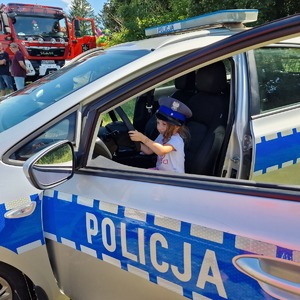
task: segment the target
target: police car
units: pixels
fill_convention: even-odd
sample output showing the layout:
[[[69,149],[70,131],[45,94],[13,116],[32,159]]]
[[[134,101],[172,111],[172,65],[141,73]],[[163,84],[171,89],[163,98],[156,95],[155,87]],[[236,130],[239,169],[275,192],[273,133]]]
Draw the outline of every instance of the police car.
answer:
[[[300,248],[299,239],[300,217],[299,161],[300,157],[300,16],[296,15],[251,29],[244,25],[257,19],[257,10],[228,10],[146,29],[146,40],[128,43],[86,54],[54,73],[14,93],[0,103],[0,171],[1,175],[0,224],[0,299],[197,299],[300,299]],[[138,143],[131,142],[127,131],[135,128],[152,139],[157,135],[154,117],[158,101],[163,96],[170,96],[184,102],[194,114],[186,123],[192,137],[185,150],[185,174],[151,170],[156,157],[141,154]]]

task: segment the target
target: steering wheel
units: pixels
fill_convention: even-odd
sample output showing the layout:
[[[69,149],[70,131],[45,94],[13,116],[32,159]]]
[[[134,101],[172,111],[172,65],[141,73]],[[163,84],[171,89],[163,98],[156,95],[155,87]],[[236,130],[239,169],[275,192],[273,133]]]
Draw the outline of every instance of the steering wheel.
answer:
[[[140,152],[141,147],[139,142],[132,142],[129,136],[128,131],[135,130],[127,115],[121,107],[118,107],[113,110],[109,112],[109,115],[112,121],[112,122],[103,127],[100,127],[94,150],[94,157],[100,155],[104,156],[112,160],[112,154],[121,146],[128,145],[124,147],[131,145],[130,149],[135,151]],[[117,113],[121,119],[118,123],[116,115]],[[118,137],[120,133],[120,140]]]
[[[115,109],[115,110],[118,114],[126,126],[129,132],[130,131],[135,130],[134,126],[132,124],[127,115],[121,107],[120,106],[116,108]],[[134,142],[136,150],[137,151],[139,152],[141,148],[141,146],[140,142]]]
[[[102,140],[98,137],[97,137],[94,149],[94,157],[96,157],[100,155],[105,157],[109,159],[112,159],[112,155],[110,151]]]

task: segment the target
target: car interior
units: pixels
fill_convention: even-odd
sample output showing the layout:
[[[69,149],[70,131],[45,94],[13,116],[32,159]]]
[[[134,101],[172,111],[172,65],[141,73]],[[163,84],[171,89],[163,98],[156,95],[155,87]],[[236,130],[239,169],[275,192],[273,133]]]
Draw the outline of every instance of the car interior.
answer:
[[[150,168],[155,166],[156,160],[156,155],[146,155],[140,152],[139,143],[134,143],[129,139],[128,130],[135,129],[143,133],[154,141],[158,134],[156,127],[156,120],[155,113],[159,106],[158,99],[162,96],[170,96],[179,100],[186,104],[192,110],[193,116],[186,123],[190,133],[190,140],[185,146],[185,171],[190,174],[211,175],[220,176],[218,163],[222,160],[220,156],[225,140],[229,109],[231,72],[230,61],[225,61],[220,61],[184,75],[176,78],[166,85],[165,84],[143,94],[132,100],[131,116],[127,115],[129,109],[123,109],[122,106],[116,108],[112,111],[108,112],[108,117],[109,121],[101,124],[94,152],[93,157],[103,155],[116,162],[129,166],[141,168]],[[109,154],[103,150],[103,145],[109,150]]]

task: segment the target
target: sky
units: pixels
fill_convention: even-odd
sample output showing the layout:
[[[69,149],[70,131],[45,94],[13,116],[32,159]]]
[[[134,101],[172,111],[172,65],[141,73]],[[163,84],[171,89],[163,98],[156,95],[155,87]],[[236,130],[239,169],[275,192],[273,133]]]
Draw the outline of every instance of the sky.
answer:
[[[49,1],[41,0],[13,0],[15,1],[10,0],[8,1],[2,1],[0,2],[5,4],[10,3],[19,3],[32,4],[36,4],[54,6],[61,7],[67,14],[69,8],[72,1],[73,0],[47,0]],[[87,0],[90,4],[94,10],[94,12],[96,15],[102,10],[103,6],[107,1],[108,0]]]

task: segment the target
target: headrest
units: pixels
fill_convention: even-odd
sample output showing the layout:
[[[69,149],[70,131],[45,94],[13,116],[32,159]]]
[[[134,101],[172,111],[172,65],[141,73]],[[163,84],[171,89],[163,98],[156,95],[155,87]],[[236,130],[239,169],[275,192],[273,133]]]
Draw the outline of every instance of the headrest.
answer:
[[[215,127],[215,125],[223,124],[226,122],[227,118],[228,105],[227,98],[224,94],[218,94],[220,95],[209,93],[211,94],[206,93],[202,95],[200,91],[201,97],[190,102],[189,106],[193,113],[192,120],[198,123],[205,124],[211,127]]]
[[[186,74],[175,79],[175,85],[176,89],[183,90],[194,90],[195,88],[195,72],[191,72],[191,73]]]
[[[213,64],[205,67],[198,70],[196,76],[196,87],[198,91],[200,91],[210,93],[218,94],[224,91],[225,91],[227,83],[226,76],[226,72],[225,67],[223,62],[219,61],[219,62]]]

